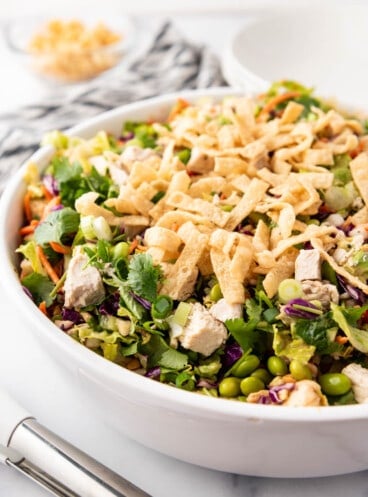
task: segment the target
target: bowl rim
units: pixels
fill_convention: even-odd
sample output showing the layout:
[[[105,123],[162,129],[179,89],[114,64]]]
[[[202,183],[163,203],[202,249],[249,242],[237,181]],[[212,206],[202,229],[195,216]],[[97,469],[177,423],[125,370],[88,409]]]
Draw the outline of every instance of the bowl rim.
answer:
[[[298,423],[308,422],[315,423],[336,421],[343,422],[349,420],[364,419],[368,418],[368,404],[361,404],[341,406],[307,407],[298,407],[272,406],[239,402],[221,398],[216,398],[185,391],[140,375],[109,361],[72,339],[56,326],[44,315],[38,309],[23,291],[10,257],[10,248],[7,242],[7,219],[12,209],[13,199],[23,184],[23,178],[27,165],[31,162],[38,162],[52,152],[53,148],[48,145],[40,148],[25,162],[9,181],[0,200],[0,254],[0,269],[2,290],[9,294],[9,304],[19,302],[23,306],[30,327],[38,327],[40,339],[45,339],[53,346],[62,351],[66,358],[71,357],[77,361],[79,372],[99,369],[96,378],[104,378],[107,388],[109,380],[124,393],[124,384],[134,389],[141,397],[142,406],[149,404],[159,406],[177,412],[210,418],[220,418],[226,421],[241,419],[268,420]],[[169,105],[179,98],[194,100],[204,97],[221,97],[245,94],[237,88],[224,87],[207,89],[183,91],[163,95],[120,106],[86,120],[66,131],[68,135],[77,135],[107,120],[120,117],[123,123],[126,114],[137,111],[143,111],[147,107]]]

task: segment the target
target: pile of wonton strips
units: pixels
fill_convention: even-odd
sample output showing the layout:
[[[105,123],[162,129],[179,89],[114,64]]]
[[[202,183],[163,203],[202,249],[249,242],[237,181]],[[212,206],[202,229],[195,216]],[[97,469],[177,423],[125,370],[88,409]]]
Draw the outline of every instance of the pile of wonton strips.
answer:
[[[315,215],[322,203],[318,190],[329,190],[333,181],[333,174],[327,169],[334,164],[334,154],[350,153],[357,148],[362,130],[359,121],[346,119],[334,110],[326,112],[313,107],[317,119],[310,121],[297,121],[304,107],[294,102],[288,104],[281,118],[258,122],[255,117],[253,101],[243,98],[227,98],[220,105],[205,101],[188,107],[170,122],[170,130],[159,124],[153,125],[160,135],[159,144],[164,147],[163,157],[153,154],[143,160],[133,162],[129,167],[129,176],[126,183],[121,186],[119,198],[107,201],[109,206],[124,214],[123,221],[127,226],[145,228],[144,243],[156,263],[161,263],[166,277],[161,292],[179,300],[187,299],[192,293],[199,272],[204,275],[215,274],[227,303],[242,303],[245,299],[244,284],[255,282],[258,274],[265,275],[263,285],[268,297],[274,296],[281,281],[293,276],[298,244],[309,241],[339,274],[368,294],[368,287],[337,264],[327,252],[338,230],[333,226],[308,225],[297,219],[297,215]],[[351,162],[353,178],[365,204],[368,205],[368,156],[364,151]],[[207,159],[198,174],[190,174],[190,161],[186,168],[174,153],[180,147],[192,148],[192,155],[205,155]],[[266,214],[273,221],[267,225],[261,219],[251,233],[244,229],[240,232],[235,231],[243,220],[252,213]],[[367,207],[355,214],[359,224],[368,222]],[[149,200],[161,190],[167,193],[156,205]],[[328,140],[322,138],[325,129],[333,137]]]

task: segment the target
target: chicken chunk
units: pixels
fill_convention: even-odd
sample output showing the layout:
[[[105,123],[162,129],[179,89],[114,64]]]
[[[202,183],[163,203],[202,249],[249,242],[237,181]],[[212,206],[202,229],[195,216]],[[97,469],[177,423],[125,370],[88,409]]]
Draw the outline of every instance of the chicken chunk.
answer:
[[[316,249],[312,249],[310,250],[301,250],[298,256],[295,261],[295,279],[299,281],[308,280],[321,280],[321,261],[320,252]]]
[[[144,161],[150,157],[157,155],[151,148],[146,148],[144,149],[137,146],[132,145],[125,148],[121,155],[121,162],[129,168],[137,161],[141,162]]]
[[[191,151],[191,156],[189,161],[187,165],[187,170],[193,172],[203,174],[208,173],[213,170],[214,166],[214,158],[209,156],[203,152],[197,147],[193,147]]]
[[[316,406],[324,406],[328,405],[326,397],[322,394],[320,386],[317,382],[310,380],[302,380],[297,382],[296,383],[294,389],[290,393],[289,397],[287,399],[283,404],[283,406],[299,407]]]
[[[98,303],[104,297],[105,292],[101,276],[98,269],[88,264],[89,260],[87,256],[81,251],[78,249],[71,259],[67,269],[67,273],[64,286],[65,296],[65,306],[79,308]]]
[[[242,317],[242,304],[228,304],[224,298],[222,298],[211,307],[209,311],[211,315],[221,322],[224,322],[229,319],[233,319]]]
[[[183,329],[182,334],[178,337],[181,344],[184,348],[197,352],[206,356],[210,355],[225,342],[227,335],[227,331],[223,323],[213,317],[207,309],[199,303],[194,303],[186,325]]]
[[[316,280],[303,280],[302,283],[302,289],[304,294],[304,298],[310,301],[315,300],[319,301],[321,303],[324,310],[329,310],[331,302],[338,304],[339,300],[339,295],[336,286],[325,280],[320,281]]]
[[[346,375],[350,380],[352,384],[352,389],[354,394],[355,400],[359,403],[368,403],[368,369],[365,368],[355,363],[351,363],[342,370],[342,373]]]

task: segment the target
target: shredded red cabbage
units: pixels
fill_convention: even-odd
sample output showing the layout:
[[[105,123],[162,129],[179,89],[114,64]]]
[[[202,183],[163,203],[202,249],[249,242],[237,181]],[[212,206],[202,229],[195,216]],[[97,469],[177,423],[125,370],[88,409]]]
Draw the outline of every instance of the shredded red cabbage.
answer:
[[[130,292],[130,295],[147,310],[150,310],[152,305],[148,300],[141,297],[133,292]]]
[[[45,187],[52,195],[58,195],[59,191],[58,185],[56,180],[53,175],[49,174],[47,174],[43,176],[42,180]]]
[[[296,318],[309,319],[315,319],[319,315],[312,312],[308,312],[307,310],[295,308],[295,305],[301,306],[319,311],[320,309],[309,301],[303,299],[297,298],[298,299],[293,299],[288,302],[283,308],[283,310],[287,316]]]
[[[120,297],[118,292],[117,292],[108,296],[100,305],[98,310],[101,315],[116,315],[119,308],[119,301]]]
[[[211,389],[212,388],[217,388],[218,384],[217,382],[211,381],[207,379],[203,379],[203,378],[199,380],[196,385],[198,387],[207,388]]]
[[[84,320],[80,313],[73,309],[69,309],[64,307],[62,310],[62,319],[65,321],[70,321],[74,323],[75,324],[80,324],[84,322]]]
[[[343,290],[344,291],[349,294],[350,297],[354,300],[360,305],[363,305],[366,301],[366,297],[364,293],[359,289],[355,287],[354,287],[347,282],[345,278],[337,274],[337,279],[339,284]]]
[[[25,294],[32,300],[34,300],[33,297],[32,293],[30,291],[27,287],[23,286],[22,287],[22,288]]]
[[[64,205],[60,204],[57,205],[52,207],[51,207],[50,211],[58,211],[64,209]]]
[[[155,367],[147,371],[144,376],[149,377],[147,378],[152,378],[154,379],[159,377],[161,373],[161,368],[158,366]]]
[[[224,352],[224,354],[222,357],[222,363],[225,368],[227,368],[231,366],[243,355],[243,351],[239,344],[235,343],[227,344],[226,344]]]

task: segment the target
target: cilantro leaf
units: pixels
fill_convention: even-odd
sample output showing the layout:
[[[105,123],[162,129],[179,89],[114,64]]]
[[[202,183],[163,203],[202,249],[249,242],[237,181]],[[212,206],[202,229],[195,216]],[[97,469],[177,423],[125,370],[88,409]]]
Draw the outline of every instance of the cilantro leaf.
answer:
[[[53,299],[50,294],[56,286],[49,280],[49,278],[39,273],[34,272],[26,276],[22,280],[22,285],[28,289],[31,293],[36,304],[39,305],[44,300],[47,306],[51,305]]]
[[[94,166],[87,175],[80,164],[76,162],[71,164],[67,158],[63,157],[55,157],[51,163],[51,172],[55,178],[58,184],[62,203],[66,206],[73,207],[76,199],[86,192],[94,191],[100,194],[99,200],[100,202],[108,197],[112,183],[112,180],[106,176],[100,175]]]
[[[255,325],[251,321],[247,323],[241,318],[235,318],[224,321],[226,327],[231,334],[244,351],[252,349],[255,342],[258,338],[258,334],[254,331]]]
[[[339,350],[339,346],[337,343],[331,341],[329,337],[329,331],[335,329],[336,329],[336,322],[329,317],[330,316],[325,314],[315,319],[297,319],[294,325],[294,330],[295,334],[303,339],[306,344],[315,346],[318,353],[323,354],[330,354]]]
[[[65,242],[67,238],[74,234],[78,231],[80,217],[77,212],[69,207],[56,211],[51,212],[43,222],[38,225],[35,231],[35,240],[37,244],[43,246],[51,241],[54,242],[61,243]]]
[[[152,257],[148,254],[141,253],[133,256],[130,261],[128,269],[129,269],[127,280],[127,283],[136,294],[152,302],[157,298],[157,288],[162,272],[160,267],[153,264]]]
[[[140,352],[148,356],[148,362],[147,367],[151,368],[155,366],[159,366],[173,370],[183,370],[188,364],[188,358],[185,354],[174,349],[167,344],[163,338],[156,334],[150,336],[149,342],[140,347]]]

